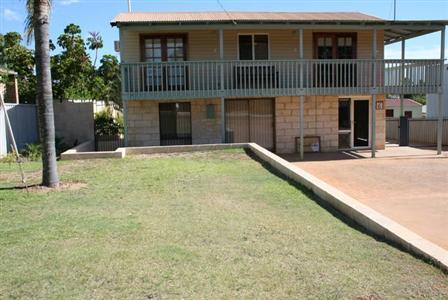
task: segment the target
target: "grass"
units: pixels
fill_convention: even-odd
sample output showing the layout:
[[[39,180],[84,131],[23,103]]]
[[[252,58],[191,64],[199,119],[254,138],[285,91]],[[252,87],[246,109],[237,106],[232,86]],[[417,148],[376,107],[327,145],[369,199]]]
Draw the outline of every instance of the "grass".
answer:
[[[309,194],[271,173],[240,150],[202,153],[132,157],[121,160],[100,160],[63,162],[59,165],[63,181],[87,184],[79,190],[70,189],[52,192],[10,189],[20,178],[14,165],[0,164],[0,298],[9,298],[275,298],[347,298],[370,299],[393,298],[448,298],[448,277],[436,268],[383,242],[378,241],[344,222],[315,202]],[[39,180],[39,163],[27,163],[25,169],[32,182]]]

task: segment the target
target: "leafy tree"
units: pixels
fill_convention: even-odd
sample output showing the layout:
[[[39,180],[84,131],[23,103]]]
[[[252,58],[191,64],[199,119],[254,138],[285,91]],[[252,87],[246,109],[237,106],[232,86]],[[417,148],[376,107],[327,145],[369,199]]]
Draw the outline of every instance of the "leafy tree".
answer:
[[[29,41],[34,34],[37,86],[37,98],[40,136],[42,147],[42,163],[43,167],[42,180],[42,185],[53,188],[59,187],[59,179],[57,170],[55,140],[55,134],[53,104],[52,84],[50,62],[50,53],[49,36],[51,0],[27,0],[26,4],[27,12],[26,30]]]
[[[34,103],[35,101],[36,79],[34,73],[34,64],[35,64],[33,51],[27,48],[21,44],[22,38],[20,34],[16,32],[9,32],[4,35],[0,34],[0,65],[3,65],[12,70],[18,73],[18,82],[20,101],[26,103]]]
[[[85,43],[81,36],[81,30],[79,26],[74,24],[69,24],[64,30],[63,34],[60,35],[57,40],[57,44],[62,48],[61,54],[58,54],[52,57],[52,67],[53,81],[55,88],[55,97],[62,100],[67,99],[87,99],[91,98],[90,83],[94,70],[89,57],[86,51]]]
[[[94,59],[93,66],[96,67],[97,58],[99,49],[103,48],[103,41],[101,35],[100,36],[99,32],[89,32],[90,36],[87,40],[87,43],[89,47],[89,49],[95,51],[95,57]]]
[[[111,55],[104,55],[100,61],[100,65],[98,69],[97,73],[99,77],[102,81],[101,90],[98,94],[100,99],[104,100],[106,103],[115,102],[120,108],[122,104],[121,97],[121,83],[120,66],[118,60],[115,56]],[[101,85],[99,83],[98,87]]]

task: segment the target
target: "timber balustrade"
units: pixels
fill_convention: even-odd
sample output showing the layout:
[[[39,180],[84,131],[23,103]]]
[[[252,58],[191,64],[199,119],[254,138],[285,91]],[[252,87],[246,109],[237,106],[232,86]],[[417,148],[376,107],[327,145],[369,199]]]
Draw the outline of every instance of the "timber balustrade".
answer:
[[[435,59],[381,59],[375,60],[369,59],[306,60],[228,61],[194,61],[147,63],[126,63],[121,65],[122,71],[122,91],[124,99],[140,99],[145,100],[216,97],[224,96],[229,97],[322,95],[385,94],[392,94],[437,93],[440,86],[440,68],[441,60]],[[377,68],[377,86],[373,87],[373,67],[375,63]],[[303,73],[303,82],[299,79]]]

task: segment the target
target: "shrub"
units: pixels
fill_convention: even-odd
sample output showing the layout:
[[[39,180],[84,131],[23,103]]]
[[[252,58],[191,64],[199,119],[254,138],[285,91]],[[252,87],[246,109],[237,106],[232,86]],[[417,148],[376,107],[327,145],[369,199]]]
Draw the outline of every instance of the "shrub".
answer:
[[[95,135],[108,135],[115,136],[123,134],[124,129],[123,124],[123,120],[121,116],[114,118],[111,108],[107,106],[107,108],[95,114]]]
[[[7,155],[3,157],[1,157],[0,161],[3,163],[9,163],[7,164],[15,163],[17,161],[17,157],[16,156],[15,151],[14,151],[7,153]]]
[[[23,157],[25,157],[27,160],[34,161],[40,160],[42,156],[42,148],[40,144],[26,144],[24,149],[23,149],[21,153]]]

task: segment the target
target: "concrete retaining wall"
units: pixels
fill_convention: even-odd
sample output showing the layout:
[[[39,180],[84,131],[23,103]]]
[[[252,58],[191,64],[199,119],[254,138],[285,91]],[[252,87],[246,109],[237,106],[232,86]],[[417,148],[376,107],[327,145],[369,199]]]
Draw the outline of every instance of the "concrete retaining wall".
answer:
[[[430,260],[442,269],[448,272],[448,251],[436,245],[374,210],[358,201],[290,163],[256,144],[250,143],[249,148],[255,155],[285,176],[303,185],[311,190],[324,201],[328,203],[346,216],[354,221],[370,232],[389,241],[401,246],[410,252]]]
[[[88,159],[111,158],[124,158],[125,154],[124,148],[120,148],[114,151],[110,151],[96,152],[94,150],[94,140],[89,140],[89,141],[82,143],[79,145],[62,153],[61,156],[61,160],[81,160]]]
[[[54,101],[54,110],[55,132],[57,137],[63,138],[63,142],[69,146],[70,146],[94,139],[94,122],[93,103],[75,103],[67,101],[61,102]]]

